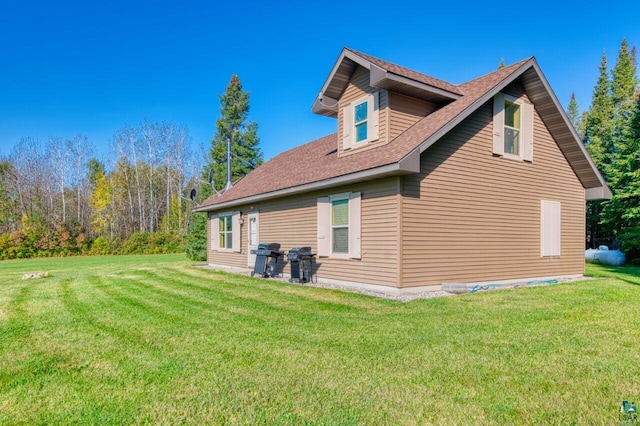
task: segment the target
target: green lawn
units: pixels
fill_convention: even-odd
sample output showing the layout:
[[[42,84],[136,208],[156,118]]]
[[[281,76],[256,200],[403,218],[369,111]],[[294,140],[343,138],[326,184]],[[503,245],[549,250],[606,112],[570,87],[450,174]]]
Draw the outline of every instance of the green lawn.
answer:
[[[640,268],[609,268],[588,266],[589,273],[607,278],[551,286],[491,292],[403,303],[358,295],[223,274],[194,268],[180,255],[95,257],[0,262],[0,424],[140,424],[473,424],[615,424],[621,400],[640,401]],[[23,272],[49,271],[51,278],[21,281]]]

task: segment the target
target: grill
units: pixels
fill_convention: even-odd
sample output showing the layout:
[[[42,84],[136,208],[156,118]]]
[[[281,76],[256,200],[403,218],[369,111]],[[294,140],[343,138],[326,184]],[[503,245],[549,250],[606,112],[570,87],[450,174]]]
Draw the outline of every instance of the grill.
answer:
[[[256,254],[256,259],[254,269],[250,275],[253,276],[257,274],[264,278],[274,276],[274,268],[278,261],[279,257],[284,255],[284,252],[280,251],[280,244],[276,243],[260,243],[256,250],[251,250],[251,254]],[[273,260],[273,262],[269,261]]]
[[[311,252],[311,247],[302,247],[300,248],[293,248],[288,252],[287,257],[291,265],[291,277],[290,282],[296,280],[301,283],[313,281],[313,268],[314,258],[316,254]]]

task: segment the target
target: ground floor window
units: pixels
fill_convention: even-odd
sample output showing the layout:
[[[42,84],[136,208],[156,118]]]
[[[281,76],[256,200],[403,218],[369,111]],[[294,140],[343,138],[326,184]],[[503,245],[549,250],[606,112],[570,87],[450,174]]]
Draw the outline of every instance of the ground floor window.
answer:
[[[219,248],[226,249],[232,249],[232,214],[227,215],[219,216]]]
[[[346,192],[318,198],[317,203],[317,243],[318,257],[332,257],[340,259],[361,259],[361,192]]]
[[[331,204],[332,244],[332,253],[340,253],[349,254],[349,198],[332,199]]]

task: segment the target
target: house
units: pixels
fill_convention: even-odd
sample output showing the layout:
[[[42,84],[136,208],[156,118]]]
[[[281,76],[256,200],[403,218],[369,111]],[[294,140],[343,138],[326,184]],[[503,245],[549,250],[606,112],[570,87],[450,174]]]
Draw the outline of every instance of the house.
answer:
[[[235,183],[230,190],[206,199],[196,210],[208,213],[208,264],[246,268],[256,262],[250,251],[260,242],[280,243],[283,250],[309,245],[318,253],[317,275],[320,280],[340,282],[357,287],[404,292],[433,289],[448,281],[462,283],[574,276],[582,276],[584,269],[585,200],[611,197],[609,189],[590,158],[534,58],[526,59],[457,86],[347,48],[343,50],[312,106],[312,112],[336,119],[337,132],[280,154]]]

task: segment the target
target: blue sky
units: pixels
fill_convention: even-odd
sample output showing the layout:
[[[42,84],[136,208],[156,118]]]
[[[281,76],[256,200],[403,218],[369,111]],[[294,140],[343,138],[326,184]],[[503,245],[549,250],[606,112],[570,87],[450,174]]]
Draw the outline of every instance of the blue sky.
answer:
[[[209,145],[219,113],[219,97],[233,73],[237,73],[251,97],[250,119],[258,122],[261,147],[267,159],[287,149],[335,131],[335,120],[311,114],[310,106],[344,45],[454,83],[460,83],[495,69],[503,58],[507,64],[535,55],[560,101],[566,106],[573,91],[582,110],[589,105],[602,51],[606,51],[612,67],[623,36],[632,44],[640,44],[640,2],[539,1],[502,4],[491,2],[430,2],[348,1],[334,2],[228,1],[79,2],[69,1],[45,2],[24,0],[20,2],[3,2],[0,12],[0,154],[7,154],[15,142],[24,136],[45,140],[50,136],[71,137],[77,133],[86,134],[98,153],[108,153],[108,141],[116,130],[127,124],[136,124],[145,118],[187,125],[194,145]]]

